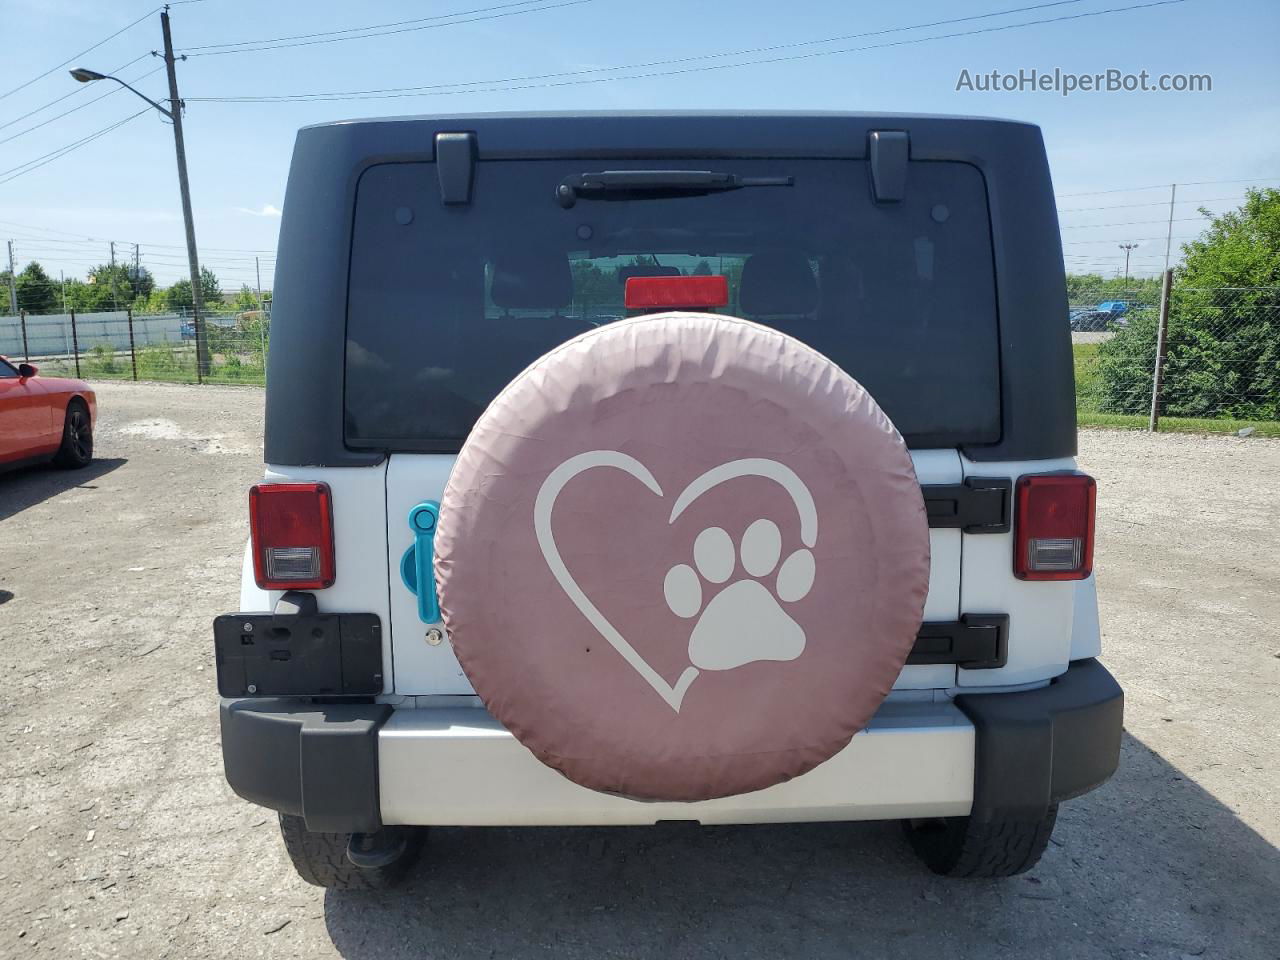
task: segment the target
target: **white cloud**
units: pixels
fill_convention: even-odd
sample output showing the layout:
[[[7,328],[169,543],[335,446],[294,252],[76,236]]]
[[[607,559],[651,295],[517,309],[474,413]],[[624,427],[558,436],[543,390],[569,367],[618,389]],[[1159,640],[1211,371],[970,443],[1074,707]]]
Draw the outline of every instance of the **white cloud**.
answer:
[[[281,210],[273,204],[265,204],[258,210],[242,207],[237,207],[236,210],[241,213],[263,217],[279,217],[281,214]]]

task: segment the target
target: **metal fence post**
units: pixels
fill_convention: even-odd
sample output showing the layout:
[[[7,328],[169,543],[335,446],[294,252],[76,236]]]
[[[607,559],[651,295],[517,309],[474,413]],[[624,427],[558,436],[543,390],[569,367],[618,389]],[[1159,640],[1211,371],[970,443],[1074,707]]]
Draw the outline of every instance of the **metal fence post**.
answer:
[[[133,314],[130,307],[127,311],[127,318],[131,360],[132,368],[132,377],[134,381],[138,381],[136,349],[134,335]]]
[[[1152,385],[1152,395],[1149,422],[1149,430],[1155,432],[1158,428],[1160,399],[1162,382],[1163,366],[1166,358],[1168,321],[1172,288],[1173,272],[1171,268],[1164,272],[1162,284],[1155,357]]]
[[[23,346],[24,356],[26,362],[30,363],[30,358],[26,320],[26,312],[24,310],[20,312],[20,322]]]
[[[77,331],[75,311],[73,309],[70,314],[75,370],[77,379],[81,377],[80,361],[80,357],[78,345],[78,335]]]

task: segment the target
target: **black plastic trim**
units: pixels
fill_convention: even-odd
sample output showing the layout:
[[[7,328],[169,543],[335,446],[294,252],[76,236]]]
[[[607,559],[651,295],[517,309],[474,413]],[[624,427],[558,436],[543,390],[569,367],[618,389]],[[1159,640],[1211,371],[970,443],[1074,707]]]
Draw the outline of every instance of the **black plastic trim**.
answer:
[[[343,398],[347,290],[356,187],[361,173],[376,163],[434,161],[436,134],[465,130],[476,135],[475,161],[573,156],[582,160],[683,158],[788,157],[867,159],[870,132],[900,129],[910,136],[910,162],[969,162],[981,171],[987,185],[999,323],[1001,382],[1001,434],[998,442],[964,445],[965,455],[976,461],[1034,460],[1072,456],[1076,451],[1074,385],[1062,259],[1054,195],[1040,129],[1027,123],[982,118],[828,113],[690,113],[526,114],[393,118],[333,123],[305,128],[298,133],[288,181],[276,273],[273,337],[266,402],[265,449],[267,463],[300,466],[356,466],[380,464],[387,450],[353,450],[344,445]],[[954,446],[954,438],[907,437],[913,448]]]
[[[393,711],[388,704],[312,704],[296,700],[226,699],[221,701],[220,716],[224,770],[230,787],[243,799],[280,812],[303,817],[310,831],[343,833],[372,833],[381,828],[377,765],[377,732]]]
[[[995,669],[1007,665],[1009,618],[1007,614],[991,615],[965,614],[956,622],[926,622],[921,625],[912,651],[906,661],[907,665],[955,664],[966,669]]]
[[[972,817],[980,821],[1007,820],[1035,822],[1043,818],[1051,805],[1089,792],[1107,780],[1118,768],[1123,720],[1123,691],[1109,672],[1095,659],[1076,661],[1046,687],[1015,693],[961,694],[954,701],[976,727],[976,749]]]
[[[969,534],[1008,533],[1011,528],[1011,510],[1010,505],[1012,482],[1009,478],[969,477],[961,484],[921,485],[930,528],[959,529]]]

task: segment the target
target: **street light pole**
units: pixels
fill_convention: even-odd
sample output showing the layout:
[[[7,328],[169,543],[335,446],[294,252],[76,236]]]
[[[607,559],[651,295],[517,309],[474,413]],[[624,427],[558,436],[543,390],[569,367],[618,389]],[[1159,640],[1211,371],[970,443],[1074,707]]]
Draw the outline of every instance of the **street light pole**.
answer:
[[[188,256],[188,263],[193,302],[193,323],[196,337],[197,355],[197,376],[200,381],[209,371],[209,359],[204,319],[204,302],[195,236],[182,124],[182,101],[178,92],[175,68],[176,59],[173,50],[167,5],[161,14],[164,49],[163,57],[167,73],[170,105],[168,109],[140,92],[119,78],[83,68],[70,70],[70,75],[80,83],[106,79],[114,81],[144,100],[172,122]]]
[[[183,211],[193,302],[193,322],[196,340],[198,378],[202,379],[209,371],[209,360],[204,319],[204,303],[191,203],[182,122],[182,103],[178,92],[168,10],[166,6],[161,15],[164,45],[164,55],[170,98],[170,113],[173,127],[179,182]]]
[[[1119,248],[1125,251],[1125,255],[1126,259],[1125,264],[1125,281],[1128,282],[1130,273],[1129,264],[1131,250],[1136,248],[1140,245],[1136,243],[1129,243],[1127,244],[1120,244]]]

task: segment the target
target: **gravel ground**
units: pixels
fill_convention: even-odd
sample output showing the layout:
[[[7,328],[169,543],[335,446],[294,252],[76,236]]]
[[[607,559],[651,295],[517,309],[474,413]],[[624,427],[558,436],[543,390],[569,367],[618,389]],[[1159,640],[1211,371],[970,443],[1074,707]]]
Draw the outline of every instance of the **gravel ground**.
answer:
[[[1099,479],[1098,572],[1107,662],[1128,691],[1122,770],[1109,785],[1064,807],[1052,845],[1032,874],[1004,882],[944,882],[919,868],[889,823],[736,828],[438,830],[408,889],[384,896],[327,893],[299,882],[285,859],[272,815],[234,798],[221,777],[209,620],[235,608],[246,521],[245,488],[260,475],[262,392],[243,388],[102,384],[97,464],[83,473],[31,471],[0,477],[0,957],[564,957],[844,956],[897,957],[1276,958],[1280,953],[1280,826],[1277,676],[1280,672],[1280,510],[1276,497],[1280,441],[1092,431],[1081,434],[1081,463]]]

